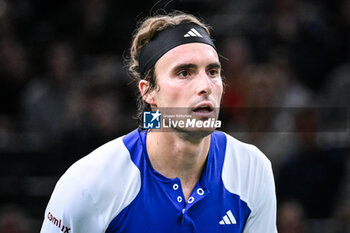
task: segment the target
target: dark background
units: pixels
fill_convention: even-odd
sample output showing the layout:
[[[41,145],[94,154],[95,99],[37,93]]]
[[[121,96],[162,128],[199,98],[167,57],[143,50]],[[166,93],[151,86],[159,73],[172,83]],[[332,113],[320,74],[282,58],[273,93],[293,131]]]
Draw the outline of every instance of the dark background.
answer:
[[[331,127],[320,132],[320,123],[325,121],[312,107],[326,108],[342,107],[348,110],[350,97],[350,66],[349,62],[350,30],[350,0],[274,0],[230,0],[136,1],[84,0],[71,1],[11,0],[0,0],[0,233],[25,232],[38,232],[44,216],[44,211],[55,184],[59,178],[72,163],[106,142],[136,128],[136,88],[128,76],[124,60],[127,54],[132,34],[138,21],[152,14],[169,12],[175,9],[196,15],[213,27],[213,35],[220,54],[227,87],[223,98],[222,129],[243,141],[257,145],[271,160],[275,174],[278,203],[278,225],[280,233],[316,232],[321,233],[349,233],[350,210],[349,130],[345,127],[335,130]],[[332,122],[345,119],[337,111],[331,112],[326,117]],[[282,109],[295,107],[302,110],[292,115]],[[269,110],[272,106],[279,108],[280,113],[271,115]],[[242,111],[240,107],[259,107],[253,111]]]

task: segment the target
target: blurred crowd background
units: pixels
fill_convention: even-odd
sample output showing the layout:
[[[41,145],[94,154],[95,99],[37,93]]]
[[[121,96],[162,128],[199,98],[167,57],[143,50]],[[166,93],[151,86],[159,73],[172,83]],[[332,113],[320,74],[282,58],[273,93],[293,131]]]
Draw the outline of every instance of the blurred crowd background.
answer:
[[[32,0],[0,0],[0,233],[30,233],[39,232],[45,208],[57,180],[72,163],[106,142],[136,128],[136,89],[128,75],[124,60],[127,54],[132,34],[138,21],[156,12],[162,13],[177,9],[201,17],[214,28],[213,35],[220,54],[227,86],[223,99],[223,109],[220,116],[223,121],[223,130],[243,141],[257,145],[271,160],[275,174],[278,203],[278,227],[280,233],[350,233],[350,163],[349,154],[350,138],[349,134],[350,76],[350,0],[223,0],[123,1],[101,0],[54,1]],[[343,123],[341,127],[321,127],[322,117],[315,108],[327,110],[328,120]]]

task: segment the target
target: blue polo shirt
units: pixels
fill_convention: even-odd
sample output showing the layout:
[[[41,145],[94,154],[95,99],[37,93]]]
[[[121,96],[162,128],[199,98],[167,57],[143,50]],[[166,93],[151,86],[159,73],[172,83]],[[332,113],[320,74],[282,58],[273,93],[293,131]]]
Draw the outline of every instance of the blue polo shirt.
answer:
[[[109,142],[74,164],[60,179],[56,186],[46,210],[41,233],[58,232],[79,233],[117,233],[121,232],[136,233],[142,232],[147,233],[215,232],[248,233],[270,233],[277,232],[275,223],[276,207],[274,184],[271,166],[269,161],[256,147],[243,143],[224,133],[216,131],[211,134],[210,141],[210,148],[204,169],[187,202],[185,200],[179,178],[169,179],[153,169],[148,156],[146,146],[147,131],[134,130],[129,134]]]

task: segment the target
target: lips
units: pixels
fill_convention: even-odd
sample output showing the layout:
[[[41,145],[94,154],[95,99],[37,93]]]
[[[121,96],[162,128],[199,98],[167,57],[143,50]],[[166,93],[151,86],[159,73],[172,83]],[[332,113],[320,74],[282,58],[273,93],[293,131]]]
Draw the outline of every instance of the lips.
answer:
[[[197,112],[202,113],[200,112],[207,113],[212,112],[214,108],[211,102],[204,102],[200,103],[194,107],[192,111],[195,112]]]

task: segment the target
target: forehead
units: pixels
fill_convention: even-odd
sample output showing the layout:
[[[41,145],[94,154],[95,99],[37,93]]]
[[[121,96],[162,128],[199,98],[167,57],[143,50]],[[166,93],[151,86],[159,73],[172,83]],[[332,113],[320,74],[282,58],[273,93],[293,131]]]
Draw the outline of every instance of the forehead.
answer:
[[[170,69],[181,64],[195,64],[199,66],[203,65],[205,66],[209,64],[215,63],[219,63],[218,55],[215,49],[211,46],[207,44],[201,43],[187,43],[189,44],[184,44],[176,47],[170,50],[159,59],[155,65],[156,69],[159,68],[165,68]]]

